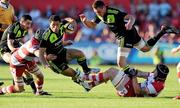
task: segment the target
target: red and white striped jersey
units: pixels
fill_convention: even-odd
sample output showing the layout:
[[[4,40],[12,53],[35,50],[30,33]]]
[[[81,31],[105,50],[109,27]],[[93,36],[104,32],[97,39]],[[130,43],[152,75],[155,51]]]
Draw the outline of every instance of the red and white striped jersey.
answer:
[[[141,83],[140,82],[141,88],[141,89],[145,89],[149,91],[149,95],[148,93],[147,96],[155,97],[156,96],[164,89],[165,85],[166,84],[162,81],[158,81],[154,80],[154,73],[150,73],[150,74],[147,80]]]
[[[35,58],[34,51],[38,50],[39,48],[39,44],[40,44],[38,40],[33,37],[31,39],[24,44],[16,51],[12,54],[11,59],[11,65],[20,66],[20,65],[24,65],[23,63],[27,62],[28,61],[33,61]]]
[[[117,93],[119,96],[130,97],[135,97],[136,95],[133,88],[132,80],[123,72],[119,72],[114,79],[113,82],[115,85],[114,85],[117,91]],[[154,96],[152,97],[156,96],[163,90],[164,86],[164,82],[160,81],[155,81],[154,78],[154,73],[151,73],[147,79],[147,80],[141,83],[140,84],[141,89],[145,90],[146,88],[149,92],[149,94],[145,94],[145,96],[152,96],[150,97]]]
[[[112,80],[112,82],[115,87],[117,91],[117,93],[119,96],[130,97],[134,97],[135,95],[134,90],[132,85],[132,81],[128,76],[128,75],[121,71],[119,71],[115,78]]]

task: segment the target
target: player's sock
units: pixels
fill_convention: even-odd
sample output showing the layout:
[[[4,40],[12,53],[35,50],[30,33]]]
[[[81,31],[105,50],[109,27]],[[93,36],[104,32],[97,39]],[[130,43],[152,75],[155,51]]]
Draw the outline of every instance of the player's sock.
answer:
[[[78,58],[77,63],[78,61],[78,63],[82,68],[84,72],[84,73],[88,74],[90,72],[90,68],[88,67],[87,62],[85,57],[81,57],[83,58]]]
[[[103,82],[104,80],[104,78],[103,73],[97,73],[99,74],[94,74],[84,75],[83,79],[84,77],[84,80],[94,81]]]
[[[34,80],[30,85],[33,91],[33,93],[36,93],[36,86],[34,82]]]
[[[147,43],[149,46],[153,47],[157,42],[165,33],[165,32],[161,30],[158,34],[148,40]]]
[[[37,80],[35,86],[36,84],[36,93],[39,92],[41,92],[42,91],[43,81],[38,80],[38,82]]]
[[[33,80],[33,77],[26,77],[28,78],[23,77],[23,79],[26,85],[30,85],[33,91],[33,93],[36,93],[36,86]]]
[[[1,92],[4,93],[15,93],[16,91],[13,85],[9,85],[11,86],[3,87],[1,88]]]

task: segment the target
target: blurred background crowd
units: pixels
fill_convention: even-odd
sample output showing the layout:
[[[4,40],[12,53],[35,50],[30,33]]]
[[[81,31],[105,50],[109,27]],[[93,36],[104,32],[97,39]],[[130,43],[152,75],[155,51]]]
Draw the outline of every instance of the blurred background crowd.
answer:
[[[38,29],[36,28],[40,27],[44,29],[48,27],[48,19],[52,14],[56,14],[60,16],[62,18],[67,17],[71,17],[75,19],[78,23],[78,29],[74,34],[68,35],[65,36],[65,39],[69,39],[77,41],[86,41],[107,42],[116,42],[116,40],[113,33],[109,31],[109,29],[102,23],[98,25],[95,29],[90,29],[83,26],[79,19],[79,14],[81,13],[85,13],[85,14],[88,18],[89,19],[94,19],[95,15],[91,7],[91,0],[84,0],[87,2],[82,6],[77,5],[83,0],[67,0],[68,3],[73,3],[74,5],[69,6],[69,7],[62,3],[63,2],[67,2],[63,0],[58,0],[54,3],[49,0],[43,0],[43,2],[44,3],[46,3],[45,7],[38,7],[38,2],[42,1],[42,0],[36,0],[36,1],[32,0],[26,1],[22,0],[18,0],[22,4],[18,4],[15,0],[11,2],[13,3],[16,11],[16,14],[19,19],[23,14],[28,13],[32,16],[33,20],[33,29]],[[155,33],[158,32],[163,24],[170,25],[172,25],[179,29],[180,29],[180,1],[178,0],[125,0],[127,1],[119,0],[105,0],[108,5],[119,9],[122,11],[132,14],[136,17],[136,22],[135,24],[139,31],[140,36],[144,37],[145,40],[149,38],[150,36],[154,36]],[[160,40],[163,41],[173,43],[180,43],[180,38],[176,36],[176,37],[172,35],[173,36],[166,36],[162,39]],[[28,3],[22,3],[24,2],[29,2],[27,6],[25,5]],[[36,4],[33,3],[37,1],[37,6]],[[49,1],[51,4],[48,4]],[[53,4],[55,4],[56,3],[55,7]]]

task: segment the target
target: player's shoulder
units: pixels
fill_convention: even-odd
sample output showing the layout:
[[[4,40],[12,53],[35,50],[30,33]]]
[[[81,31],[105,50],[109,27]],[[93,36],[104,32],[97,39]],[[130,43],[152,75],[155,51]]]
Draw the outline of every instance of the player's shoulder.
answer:
[[[46,40],[47,40],[49,36],[50,36],[52,32],[50,28],[48,28],[44,31],[43,35],[43,39]]]
[[[117,14],[121,11],[119,9],[112,7],[107,7],[107,13],[113,14]]]
[[[8,26],[10,27],[7,28],[9,32],[17,32],[18,31],[20,27],[20,23],[19,22],[15,22],[17,23],[14,23]]]

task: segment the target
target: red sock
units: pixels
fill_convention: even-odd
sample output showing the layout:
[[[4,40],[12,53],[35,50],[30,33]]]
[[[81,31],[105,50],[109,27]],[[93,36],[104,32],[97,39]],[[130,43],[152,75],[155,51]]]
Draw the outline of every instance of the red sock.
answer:
[[[1,89],[3,93],[15,93],[16,92],[14,86],[13,85],[9,85],[11,86],[4,87]]]
[[[39,80],[37,81],[36,82],[35,86],[36,84],[36,88],[38,92],[42,90],[43,82],[44,81]]]

